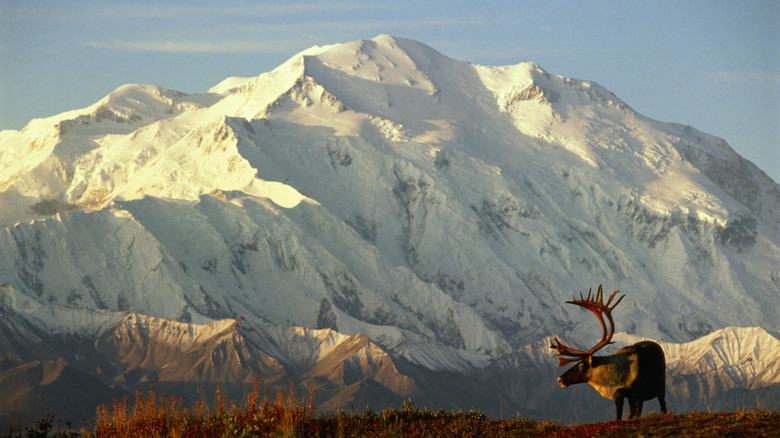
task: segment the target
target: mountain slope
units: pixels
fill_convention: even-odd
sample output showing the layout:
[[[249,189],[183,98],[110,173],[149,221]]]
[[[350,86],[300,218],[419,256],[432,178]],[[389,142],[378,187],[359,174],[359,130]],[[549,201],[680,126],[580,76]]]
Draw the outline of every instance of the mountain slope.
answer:
[[[3,402],[0,406],[0,418],[16,415],[35,415],[44,408],[61,412],[70,420],[84,421],[92,419],[98,404],[111,404],[112,400],[137,391],[145,392],[152,386],[160,393],[165,392],[182,398],[188,404],[212,395],[219,385],[224,395],[232,399],[243,399],[256,381],[263,389],[285,388],[292,382],[299,388],[315,391],[317,404],[324,409],[335,409],[358,404],[391,405],[419,392],[413,379],[398,371],[392,358],[364,335],[344,336],[329,329],[313,330],[287,326],[268,326],[260,330],[239,320],[226,319],[206,324],[192,324],[122,312],[94,311],[92,321],[79,327],[62,325],[63,321],[71,320],[76,308],[53,306],[36,312],[37,320],[7,307],[0,309],[0,347],[4,353],[0,361]],[[79,392],[80,385],[88,385],[91,390],[70,407],[68,391]]]
[[[306,50],[272,71],[253,78],[229,78],[203,94],[189,95],[148,85],[126,85],[90,107],[34,121],[20,131],[0,131],[0,280],[10,309],[33,322],[49,307],[72,309],[63,324],[94,331],[93,309],[200,325],[238,317],[260,334],[280,325],[334,331],[360,345],[368,340],[391,357],[428,370],[469,373],[553,333],[571,333],[572,341],[587,343],[592,337],[575,329],[592,322],[564,303],[572,294],[600,284],[627,293],[618,318],[619,330],[669,342],[687,342],[728,326],[751,326],[780,331],[780,187],[723,141],[689,127],[647,119],[596,83],[552,75],[533,63],[494,67],[452,60],[422,43],[384,35],[371,39]],[[136,350],[117,347],[112,353],[135,358]],[[411,388],[411,384],[389,379],[381,385]],[[382,365],[364,374],[382,377]]]

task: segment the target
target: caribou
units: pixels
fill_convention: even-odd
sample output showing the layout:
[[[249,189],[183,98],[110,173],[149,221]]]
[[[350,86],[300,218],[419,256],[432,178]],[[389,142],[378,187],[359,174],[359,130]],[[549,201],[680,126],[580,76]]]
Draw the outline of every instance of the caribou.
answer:
[[[642,410],[643,402],[657,397],[660,404],[661,412],[666,413],[665,392],[665,382],[666,366],[664,352],[656,342],[644,341],[620,349],[614,354],[607,356],[593,356],[596,352],[605,346],[613,343],[611,340],[614,333],[614,324],[611,312],[626,295],[622,295],[612,302],[619,291],[615,290],[604,304],[603,299],[603,290],[600,284],[594,298],[591,288],[586,297],[574,298],[566,303],[579,306],[595,314],[602,326],[602,337],[588,352],[565,346],[556,335],[550,342],[550,348],[556,350],[561,367],[572,362],[578,362],[558,378],[559,385],[564,388],[573,384],[588,383],[603,397],[615,400],[617,421],[622,419],[624,399],[627,399],[630,407],[629,419],[640,416]],[[604,316],[609,324],[608,330]]]

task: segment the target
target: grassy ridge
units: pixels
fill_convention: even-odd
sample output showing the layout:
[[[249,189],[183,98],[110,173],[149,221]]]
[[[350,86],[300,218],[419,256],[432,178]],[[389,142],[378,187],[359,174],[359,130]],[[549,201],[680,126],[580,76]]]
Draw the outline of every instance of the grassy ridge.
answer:
[[[191,408],[185,407],[180,399],[156,395],[153,388],[146,394],[138,392],[133,404],[127,399],[99,408],[92,424],[75,432],[69,426],[52,428],[52,415],[47,416],[35,425],[26,427],[9,424],[7,431],[0,430],[3,437],[56,437],[60,438],[149,437],[339,437],[537,437],[629,437],[664,436],[689,437],[780,437],[780,413],[756,410],[717,413],[655,414],[632,420],[565,426],[552,422],[540,422],[528,419],[492,420],[480,411],[460,412],[432,411],[416,407],[409,401],[400,409],[391,409],[375,412],[369,408],[361,413],[320,414],[315,412],[311,396],[297,396],[292,385],[286,395],[280,391],[272,402],[267,392],[261,401],[256,381],[254,390],[242,405],[228,404],[217,388],[214,404],[210,409],[200,402]]]

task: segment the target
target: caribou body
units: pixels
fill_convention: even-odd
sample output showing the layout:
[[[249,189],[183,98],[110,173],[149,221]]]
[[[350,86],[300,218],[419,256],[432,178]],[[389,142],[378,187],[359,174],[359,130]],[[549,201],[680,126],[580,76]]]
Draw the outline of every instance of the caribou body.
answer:
[[[665,392],[665,380],[666,368],[664,352],[656,342],[644,341],[622,348],[612,355],[606,356],[593,356],[595,352],[609,344],[614,333],[614,323],[612,319],[611,312],[624,296],[617,299],[614,304],[610,305],[618,291],[613,292],[605,305],[603,302],[602,286],[599,286],[595,299],[593,299],[590,290],[586,298],[581,297],[567,302],[583,307],[596,315],[602,326],[602,339],[588,351],[577,350],[566,346],[555,336],[550,346],[558,352],[560,367],[572,362],[578,362],[557,379],[562,388],[579,383],[588,383],[604,397],[615,401],[617,420],[622,419],[624,399],[629,401],[629,419],[641,415],[643,402],[654,398],[658,398],[662,412],[666,413]],[[605,315],[609,324],[609,331],[604,320]]]

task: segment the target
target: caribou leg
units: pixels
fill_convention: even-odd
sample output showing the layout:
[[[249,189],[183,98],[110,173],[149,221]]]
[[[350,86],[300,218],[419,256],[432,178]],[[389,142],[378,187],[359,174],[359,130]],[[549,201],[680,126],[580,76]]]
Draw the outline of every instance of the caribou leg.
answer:
[[[628,419],[632,419],[641,416],[642,409],[643,405],[643,401],[629,396],[628,401],[630,410]]]
[[[662,413],[666,413],[667,411],[667,409],[665,399],[665,393],[664,395],[663,393],[658,396],[658,400],[660,405],[660,408]]]
[[[622,419],[623,409],[623,396],[619,395],[615,397],[616,415],[616,420],[620,420]]]

